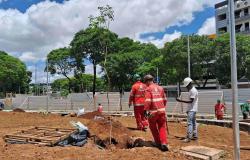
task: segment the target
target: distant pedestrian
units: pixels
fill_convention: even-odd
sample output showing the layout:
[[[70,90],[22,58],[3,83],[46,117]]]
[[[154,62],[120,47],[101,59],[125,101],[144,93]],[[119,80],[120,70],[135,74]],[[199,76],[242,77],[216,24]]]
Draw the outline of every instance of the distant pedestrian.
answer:
[[[250,106],[249,108],[250,102],[250,100],[247,100],[244,104],[240,105],[242,114],[243,114],[243,119],[248,119],[249,114],[250,110],[249,111]]]
[[[219,120],[223,120],[223,116],[225,112],[225,105],[221,103],[221,102],[218,98],[217,102],[214,107],[215,109],[215,115],[218,121]]]
[[[187,116],[187,121],[188,125],[187,130],[187,136],[184,140],[184,142],[188,143],[191,140],[197,140],[198,138],[197,127],[196,118],[196,114],[198,110],[198,92],[196,88],[192,85],[192,79],[188,77],[184,79],[184,85],[188,90],[189,93],[188,98],[190,99],[186,100],[181,100],[178,98],[175,99],[179,102],[187,103],[188,105],[187,112],[186,110]]]
[[[98,105],[98,110],[97,111],[101,113],[103,112],[103,107],[100,102]]]
[[[137,129],[140,130],[146,131],[148,124],[147,120],[144,114],[144,110],[145,96],[145,92],[146,86],[145,84],[141,82],[141,78],[140,75],[137,74],[133,77],[135,77],[136,81],[133,85],[130,93],[129,102],[129,109],[133,104],[134,108],[134,113],[137,125]]]
[[[153,76],[149,75],[144,76],[144,81],[147,86],[145,93],[145,114],[148,116],[149,126],[155,142],[155,144],[160,150],[164,151],[168,151],[168,142],[166,130],[166,109],[167,99],[163,88],[153,82]]]
[[[0,102],[0,110],[3,110],[4,109],[4,105],[3,102]]]

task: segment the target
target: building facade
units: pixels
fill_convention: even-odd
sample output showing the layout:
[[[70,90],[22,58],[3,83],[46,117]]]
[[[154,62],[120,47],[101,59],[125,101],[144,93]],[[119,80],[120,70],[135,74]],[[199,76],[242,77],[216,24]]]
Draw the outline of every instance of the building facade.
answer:
[[[250,34],[250,25],[249,27],[250,21],[250,0],[235,0],[235,29],[236,33]],[[228,1],[224,1],[215,5],[216,32],[217,35],[220,34],[224,33],[229,31],[229,22],[228,5]]]

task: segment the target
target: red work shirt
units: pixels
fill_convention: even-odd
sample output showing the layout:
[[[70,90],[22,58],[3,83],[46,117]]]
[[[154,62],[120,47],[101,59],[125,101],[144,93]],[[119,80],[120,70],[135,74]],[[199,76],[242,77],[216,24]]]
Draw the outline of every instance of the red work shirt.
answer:
[[[224,104],[220,103],[219,105],[218,102],[215,106],[215,114],[218,115],[223,115],[225,107]]]
[[[156,84],[152,83],[146,88],[145,95],[145,110],[147,110],[151,112],[165,111],[166,103],[167,103],[167,99],[165,94],[164,89]]]
[[[101,104],[99,107],[98,105],[98,110],[97,111],[101,113],[103,112],[103,106]]]
[[[144,106],[145,100],[145,93],[146,85],[140,81],[137,81],[132,87],[130,94],[129,100],[129,104],[132,104],[132,102],[134,106]]]

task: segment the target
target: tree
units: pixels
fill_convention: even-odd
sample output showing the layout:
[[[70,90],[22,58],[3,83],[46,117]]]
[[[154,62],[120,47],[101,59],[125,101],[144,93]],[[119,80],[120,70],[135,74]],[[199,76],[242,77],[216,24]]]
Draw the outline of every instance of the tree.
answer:
[[[10,92],[18,92],[23,93],[27,92],[29,88],[29,84],[31,80],[32,73],[28,71],[27,70],[25,64],[22,62],[17,58],[15,58],[2,51],[0,51],[0,92],[5,92],[3,93]]]
[[[117,34],[116,34],[112,32],[108,29],[109,25],[109,21],[107,20],[113,20],[113,11],[111,7],[107,5],[106,7],[98,7],[100,14],[101,15],[96,17],[90,16],[90,24],[88,28],[84,30],[82,30],[75,34],[74,38],[71,43],[72,51],[72,56],[78,61],[83,61],[84,58],[87,58],[93,65],[94,76],[93,79],[93,96],[95,95],[96,79],[96,66],[105,60],[106,55],[107,57],[107,53],[112,53],[115,49],[115,45],[118,38]]]
[[[155,75],[158,66],[157,61],[160,56],[160,60],[161,58],[159,50],[152,44],[145,44],[137,42],[135,42],[132,40],[128,38],[124,38],[117,40],[119,41],[117,46],[118,50],[116,53],[110,54],[108,55],[107,60],[106,69],[108,74],[110,78],[110,82],[113,87],[113,89],[118,89],[121,94],[123,90],[129,90],[131,86],[131,84],[135,81],[133,78],[135,74],[139,74],[142,78],[144,76],[143,75],[151,73],[151,74]]]
[[[68,89],[70,93],[71,85],[71,80],[69,76],[70,72],[71,74],[73,69],[73,64],[74,62],[70,56],[70,49],[68,48],[60,48],[52,51],[47,55],[48,65],[48,70],[52,75],[57,74],[62,75],[68,79],[69,83]],[[84,67],[81,66],[80,68],[83,70],[84,70]],[[46,72],[46,67],[45,70]]]
[[[224,85],[228,84],[231,80],[231,74],[230,69],[231,71],[230,48],[230,39],[229,34],[224,34],[216,38],[214,43],[215,47],[216,58],[215,69],[216,76],[218,79],[219,83]],[[237,54],[237,68],[238,78],[240,78],[244,76],[249,77],[249,66],[250,46],[250,37],[246,35],[241,34],[237,34],[236,36]]]
[[[187,58],[187,38],[184,36],[183,36],[178,39],[176,39],[173,41],[165,44],[164,48],[160,51],[163,55],[163,61],[165,64],[165,72],[167,76],[166,78],[168,82],[173,84],[177,82],[181,82],[188,74],[187,65],[188,67]]]
[[[215,60],[215,51],[214,42],[206,36],[193,35],[188,38],[190,38],[190,54],[191,60],[190,59],[191,72],[191,77],[195,80],[203,81],[204,79],[203,87],[205,87],[207,80],[215,77],[213,61]],[[183,36],[177,39],[172,42],[166,43],[163,49],[161,50],[163,55],[163,60],[166,65],[166,79],[171,83],[181,82],[184,78],[188,76],[188,72],[187,68],[188,64],[187,41],[188,36]],[[197,81],[197,85],[200,86],[200,85]]]
[[[142,52],[136,51],[127,53],[119,54],[112,54],[107,57],[107,64],[106,68],[107,70],[107,74],[109,74],[111,86],[118,88],[121,94],[123,89],[128,89],[128,88],[133,80],[133,75],[137,74],[136,73],[136,68],[138,68],[140,64],[142,64],[144,61],[142,54]]]

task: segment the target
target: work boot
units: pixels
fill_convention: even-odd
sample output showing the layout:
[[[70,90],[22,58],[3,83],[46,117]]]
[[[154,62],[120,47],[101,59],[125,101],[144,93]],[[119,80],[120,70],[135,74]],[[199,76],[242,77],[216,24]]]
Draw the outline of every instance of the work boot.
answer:
[[[160,148],[162,146],[160,144],[153,142],[150,144],[154,147]]]
[[[198,137],[194,137],[190,140],[194,140],[194,141],[198,140]]]
[[[164,152],[167,151],[169,151],[169,149],[167,145],[161,145],[160,150]]]
[[[182,141],[185,143],[189,143],[190,141],[190,139],[188,138],[186,138]]]

